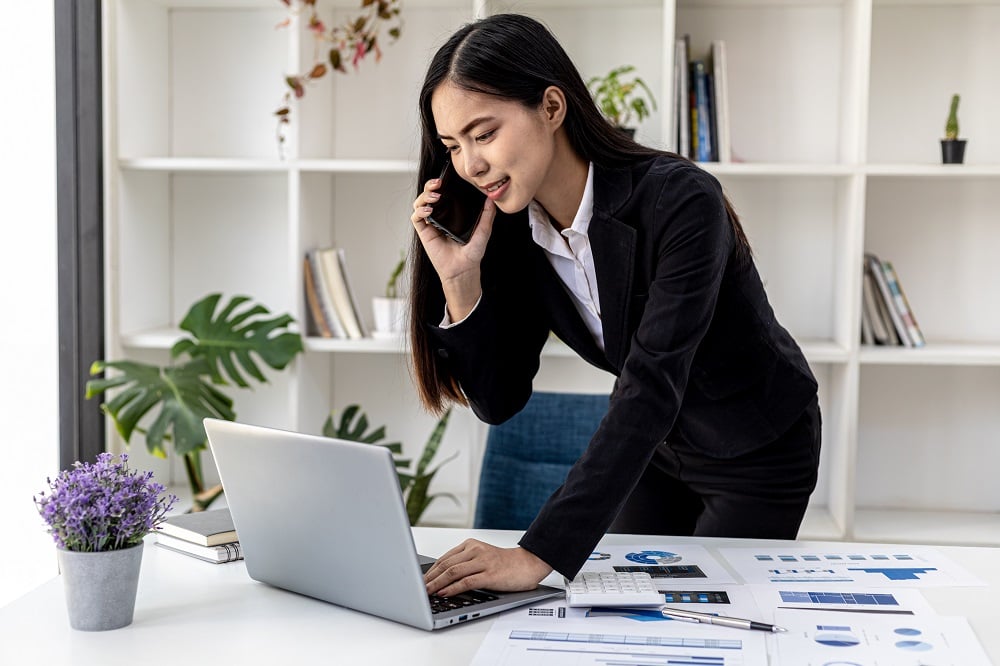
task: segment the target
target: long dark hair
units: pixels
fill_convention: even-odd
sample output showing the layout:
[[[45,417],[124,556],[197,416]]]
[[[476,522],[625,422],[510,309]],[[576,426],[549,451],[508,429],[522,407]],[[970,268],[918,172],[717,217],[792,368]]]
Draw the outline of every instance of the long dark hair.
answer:
[[[550,86],[557,86],[566,97],[566,113],[563,125],[573,150],[584,159],[604,168],[621,167],[668,153],[641,145],[611,125],[601,113],[573,62],[551,32],[541,23],[531,18],[515,14],[498,14],[465,25],[453,34],[432,58],[419,97],[422,135],[418,173],[418,194],[426,181],[440,174],[446,156],[438,135],[431,107],[432,95],[442,83],[448,82],[466,90],[519,102],[529,109],[538,109],[544,92]],[[467,403],[457,381],[435,354],[425,322],[428,316],[443,316],[441,282],[415,233],[410,254],[410,337],[413,368],[421,401],[430,411],[441,412],[448,402]],[[749,244],[733,208],[726,199],[725,204],[736,236],[738,259],[750,259]]]

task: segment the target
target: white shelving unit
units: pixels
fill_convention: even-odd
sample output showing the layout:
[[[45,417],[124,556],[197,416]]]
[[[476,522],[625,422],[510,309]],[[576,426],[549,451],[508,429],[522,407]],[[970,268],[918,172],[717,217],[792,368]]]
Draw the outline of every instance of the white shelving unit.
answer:
[[[889,1],[885,0],[403,0],[403,37],[385,50],[381,63],[364,61],[356,73],[320,80],[294,108],[283,159],[279,158],[272,112],[280,105],[284,76],[309,66],[313,43],[296,28],[274,29],[287,15],[279,0],[108,0],[106,7],[108,357],[165,360],[185,309],[207,292],[241,293],[305,321],[300,271],[303,252],[321,243],[342,246],[363,308],[377,293],[408,238],[418,144],[417,93],[431,53],[456,27],[478,15],[511,10],[533,15],[552,27],[586,78],[628,62],[657,90],[658,110],[638,128],[638,140],[663,147],[671,121],[670,97],[674,38],[688,33],[696,57],[716,38],[727,42],[734,163],[702,165],[720,179],[743,219],[776,313],[801,343],[819,381],[825,428],[820,479],[802,534],[808,538],[1000,544],[1000,493],[990,471],[1000,466],[1000,313],[997,307],[1000,188],[1000,89],[994,76],[1000,56],[1000,0]],[[329,412],[357,402],[411,452],[422,445],[435,421],[416,404],[402,342],[308,339],[304,356],[263,390],[231,391],[241,420],[317,433]],[[867,348],[858,343],[862,251],[893,260],[929,344],[923,349]],[[433,523],[459,525],[470,523],[485,429],[466,409],[453,414],[441,458],[457,452],[435,481],[437,490],[456,493],[460,507],[441,499],[426,515]],[[582,363],[561,343],[546,347],[536,388],[606,392],[613,380]],[[938,146],[951,93],[961,93],[961,135],[969,140],[966,165],[941,166]],[[319,2],[324,20],[335,21],[356,12],[357,1]],[[149,459],[149,466],[184,481],[177,462]]]

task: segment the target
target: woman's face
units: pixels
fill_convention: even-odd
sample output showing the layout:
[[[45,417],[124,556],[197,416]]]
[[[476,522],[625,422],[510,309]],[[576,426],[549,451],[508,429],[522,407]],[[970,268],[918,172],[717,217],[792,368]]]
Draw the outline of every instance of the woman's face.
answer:
[[[544,185],[551,168],[555,145],[554,134],[559,125],[551,121],[542,109],[529,109],[520,103],[462,89],[446,81],[432,93],[431,109],[440,139],[457,173],[485,193],[504,213],[515,213],[525,208]]]

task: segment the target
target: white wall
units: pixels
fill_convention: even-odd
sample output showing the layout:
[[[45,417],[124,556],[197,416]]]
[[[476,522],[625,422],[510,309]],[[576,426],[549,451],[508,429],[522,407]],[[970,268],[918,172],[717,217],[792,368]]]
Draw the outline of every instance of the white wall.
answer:
[[[3,136],[0,152],[0,308],[0,357],[3,369],[0,390],[0,604],[4,605],[57,574],[53,545],[31,500],[45,485],[46,478],[58,471],[58,353],[53,2],[47,1],[15,3],[5,0],[2,4],[11,6],[0,26],[0,90],[4,90],[0,113]]]

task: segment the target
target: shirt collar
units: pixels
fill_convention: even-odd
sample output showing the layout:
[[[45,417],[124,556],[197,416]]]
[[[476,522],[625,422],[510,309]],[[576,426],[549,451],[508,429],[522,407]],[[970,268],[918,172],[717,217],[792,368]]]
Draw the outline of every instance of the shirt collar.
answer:
[[[542,248],[553,253],[563,255],[567,254],[568,249],[560,237],[560,232],[551,224],[550,217],[541,205],[533,200],[528,206],[528,220],[532,233],[533,241]],[[570,228],[561,232],[562,236],[569,238],[575,235],[587,235],[594,208],[593,188],[594,174],[594,165],[590,163],[588,169],[588,174],[584,192],[580,204]]]

